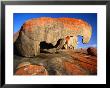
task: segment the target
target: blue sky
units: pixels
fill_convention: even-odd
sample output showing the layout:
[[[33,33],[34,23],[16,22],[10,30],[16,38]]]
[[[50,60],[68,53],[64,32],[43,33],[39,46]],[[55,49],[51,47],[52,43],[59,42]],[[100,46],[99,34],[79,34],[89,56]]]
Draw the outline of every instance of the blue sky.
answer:
[[[14,33],[20,30],[20,29],[23,24],[24,22],[25,24],[25,21],[33,18],[46,17],[58,18],[63,17],[76,18],[81,19],[89,23],[92,27],[92,35],[90,40],[88,44],[83,44],[82,42],[82,38],[80,35],[78,38],[79,45],[78,43],[78,48],[82,48],[80,47],[84,48],[91,47],[89,46],[97,47],[97,14],[95,13],[14,13],[13,16],[14,25],[13,23]]]

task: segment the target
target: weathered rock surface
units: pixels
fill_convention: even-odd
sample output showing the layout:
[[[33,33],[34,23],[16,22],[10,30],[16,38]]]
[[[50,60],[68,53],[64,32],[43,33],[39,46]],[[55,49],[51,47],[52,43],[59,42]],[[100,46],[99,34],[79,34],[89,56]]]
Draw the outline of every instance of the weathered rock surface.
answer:
[[[19,35],[19,32],[15,32],[17,33],[14,33],[13,37],[13,41],[14,43],[17,39]]]
[[[69,18],[53,18],[44,17],[40,18],[37,18],[26,21],[22,26],[19,32],[19,33],[18,37],[14,43],[15,51],[18,51],[15,53],[17,53],[22,56],[28,57],[32,57],[36,56],[40,54],[40,43],[44,41],[48,44],[50,43],[54,46],[55,46],[58,40],[63,38],[67,36],[75,36],[77,37],[79,35],[83,36],[83,43],[88,43],[91,37],[92,31],[91,27],[88,23],[84,21],[79,19]]]
[[[22,67],[24,67],[32,64],[29,62],[23,62],[19,64],[16,69],[18,69]]]
[[[52,75],[63,75],[65,73],[64,70],[63,65],[63,61],[62,57],[56,57],[52,58],[52,59],[48,61],[48,70],[51,76]]]
[[[95,56],[97,56],[97,49],[93,47],[89,47],[87,50],[88,54]]]
[[[83,69],[79,67],[79,66],[67,61],[65,61],[64,64],[64,69],[67,71],[65,72],[69,74],[67,75],[86,75],[87,73],[83,70],[81,70]]]
[[[24,66],[18,69],[17,70],[15,74],[16,75],[48,75],[48,73],[46,69],[45,68],[45,67],[37,65],[28,65]]]
[[[14,58],[14,69],[15,75],[96,75],[97,73],[97,56],[88,55],[88,54],[85,50],[87,51],[86,49],[81,49],[81,51],[80,53],[80,50],[61,50],[57,52],[59,53],[50,54],[52,53],[41,53],[36,57],[31,58],[21,57],[15,55]],[[44,71],[43,73],[37,72],[36,73],[36,69],[39,69],[40,72],[42,69],[43,68],[45,68],[47,72]],[[27,68],[29,68],[28,71],[32,71],[32,73],[27,74],[27,72],[23,70]],[[82,50],[84,50],[84,52],[83,54],[83,51]]]

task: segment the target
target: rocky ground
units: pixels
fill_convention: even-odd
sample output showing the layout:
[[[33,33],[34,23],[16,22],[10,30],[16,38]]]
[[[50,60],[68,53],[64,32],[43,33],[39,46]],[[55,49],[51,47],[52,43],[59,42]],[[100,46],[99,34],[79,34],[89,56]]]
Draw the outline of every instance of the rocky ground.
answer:
[[[41,54],[37,56],[33,58],[31,58],[21,57],[17,55],[14,55],[14,74],[17,75],[96,75],[97,73],[97,59],[96,48],[87,48],[89,49],[84,49],[68,50],[62,49],[60,50],[56,53],[44,52],[40,53]]]

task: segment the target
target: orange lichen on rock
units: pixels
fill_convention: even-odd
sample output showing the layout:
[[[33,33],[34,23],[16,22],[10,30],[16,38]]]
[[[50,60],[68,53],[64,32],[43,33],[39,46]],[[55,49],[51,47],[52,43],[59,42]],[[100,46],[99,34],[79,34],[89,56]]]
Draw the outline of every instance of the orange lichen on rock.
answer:
[[[68,51],[68,54],[71,55],[71,56],[76,63],[75,64],[79,66],[81,68],[91,73],[92,74],[97,74],[97,59],[96,58],[98,57],[94,56],[89,56],[85,55],[82,53],[78,53],[70,51]]]
[[[46,17],[43,17],[39,18],[34,18],[30,20],[26,21],[26,22],[23,27],[25,28],[23,29],[30,29],[34,27],[35,26],[39,26],[39,27],[54,23],[58,23],[58,22],[63,24],[64,28],[75,30],[77,30],[81,28],[82,27],[84,27],[88,29],[91,29],[89,24],[80,19],[70,18],[52,18]]]
[[[97,65],[96,61],[97,63],[97,59],[93,59],[93,60],[90,58],[86,57],[82,54],[79,55],[79,53],[74,53],[70,51],[68,51],[69,53],[67,54],[70,54],[73,58],[74,59],[78,61],[90,64],[96,66]]]
[[[68,36],[65,38],[66,42],[67,44],[70,39],[70,36]]]
[[[57,20],[59,20],[63,23],[65,27],[73,30],[77,30],[81,28],[79,27],[87,27],[89,25],[87,23],[80,19],[70,18],[60,18]]]
[[[67,73],[70,73],[72,75],[85,75],[87,74],[83,71],[76,65],[72,63],[65,61],[64,63],[64,67]]]
[[[88,64],[83,62],[79,62],[80,66],[92,73],[95,74],[96,74],[97,70],[97,66],[91,65],[93,64]]]
[[[46,26],[45,25],[53,22],[54,20],[54,18],[51,18],[43,17],[41,18],[34,18],[30,20],[26,21],[23,27],[25,28],[23,29],[29,29],[34,27],[35,26],[40,26],[38,27],[42,26]]]
[[[48,75],[48,73],[46,69],[42,66],[36,65],[27,65],[29,66],[22,67],[17,70],[15,74],[18,75]]]

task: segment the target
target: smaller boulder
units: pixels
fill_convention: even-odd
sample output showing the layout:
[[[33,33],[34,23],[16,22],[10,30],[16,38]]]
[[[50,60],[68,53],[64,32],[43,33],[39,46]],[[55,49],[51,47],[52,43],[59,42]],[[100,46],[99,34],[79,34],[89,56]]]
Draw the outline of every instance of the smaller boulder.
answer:
[[[97,49],[93,47],[89,47],[87,50],[88,54],[93,56],[97,56]]]
[[[36,65],[32,65],[28,63],[23,63],[19,64],[15,73],[15,75],[48,75],[48,73],[44,66]]]

